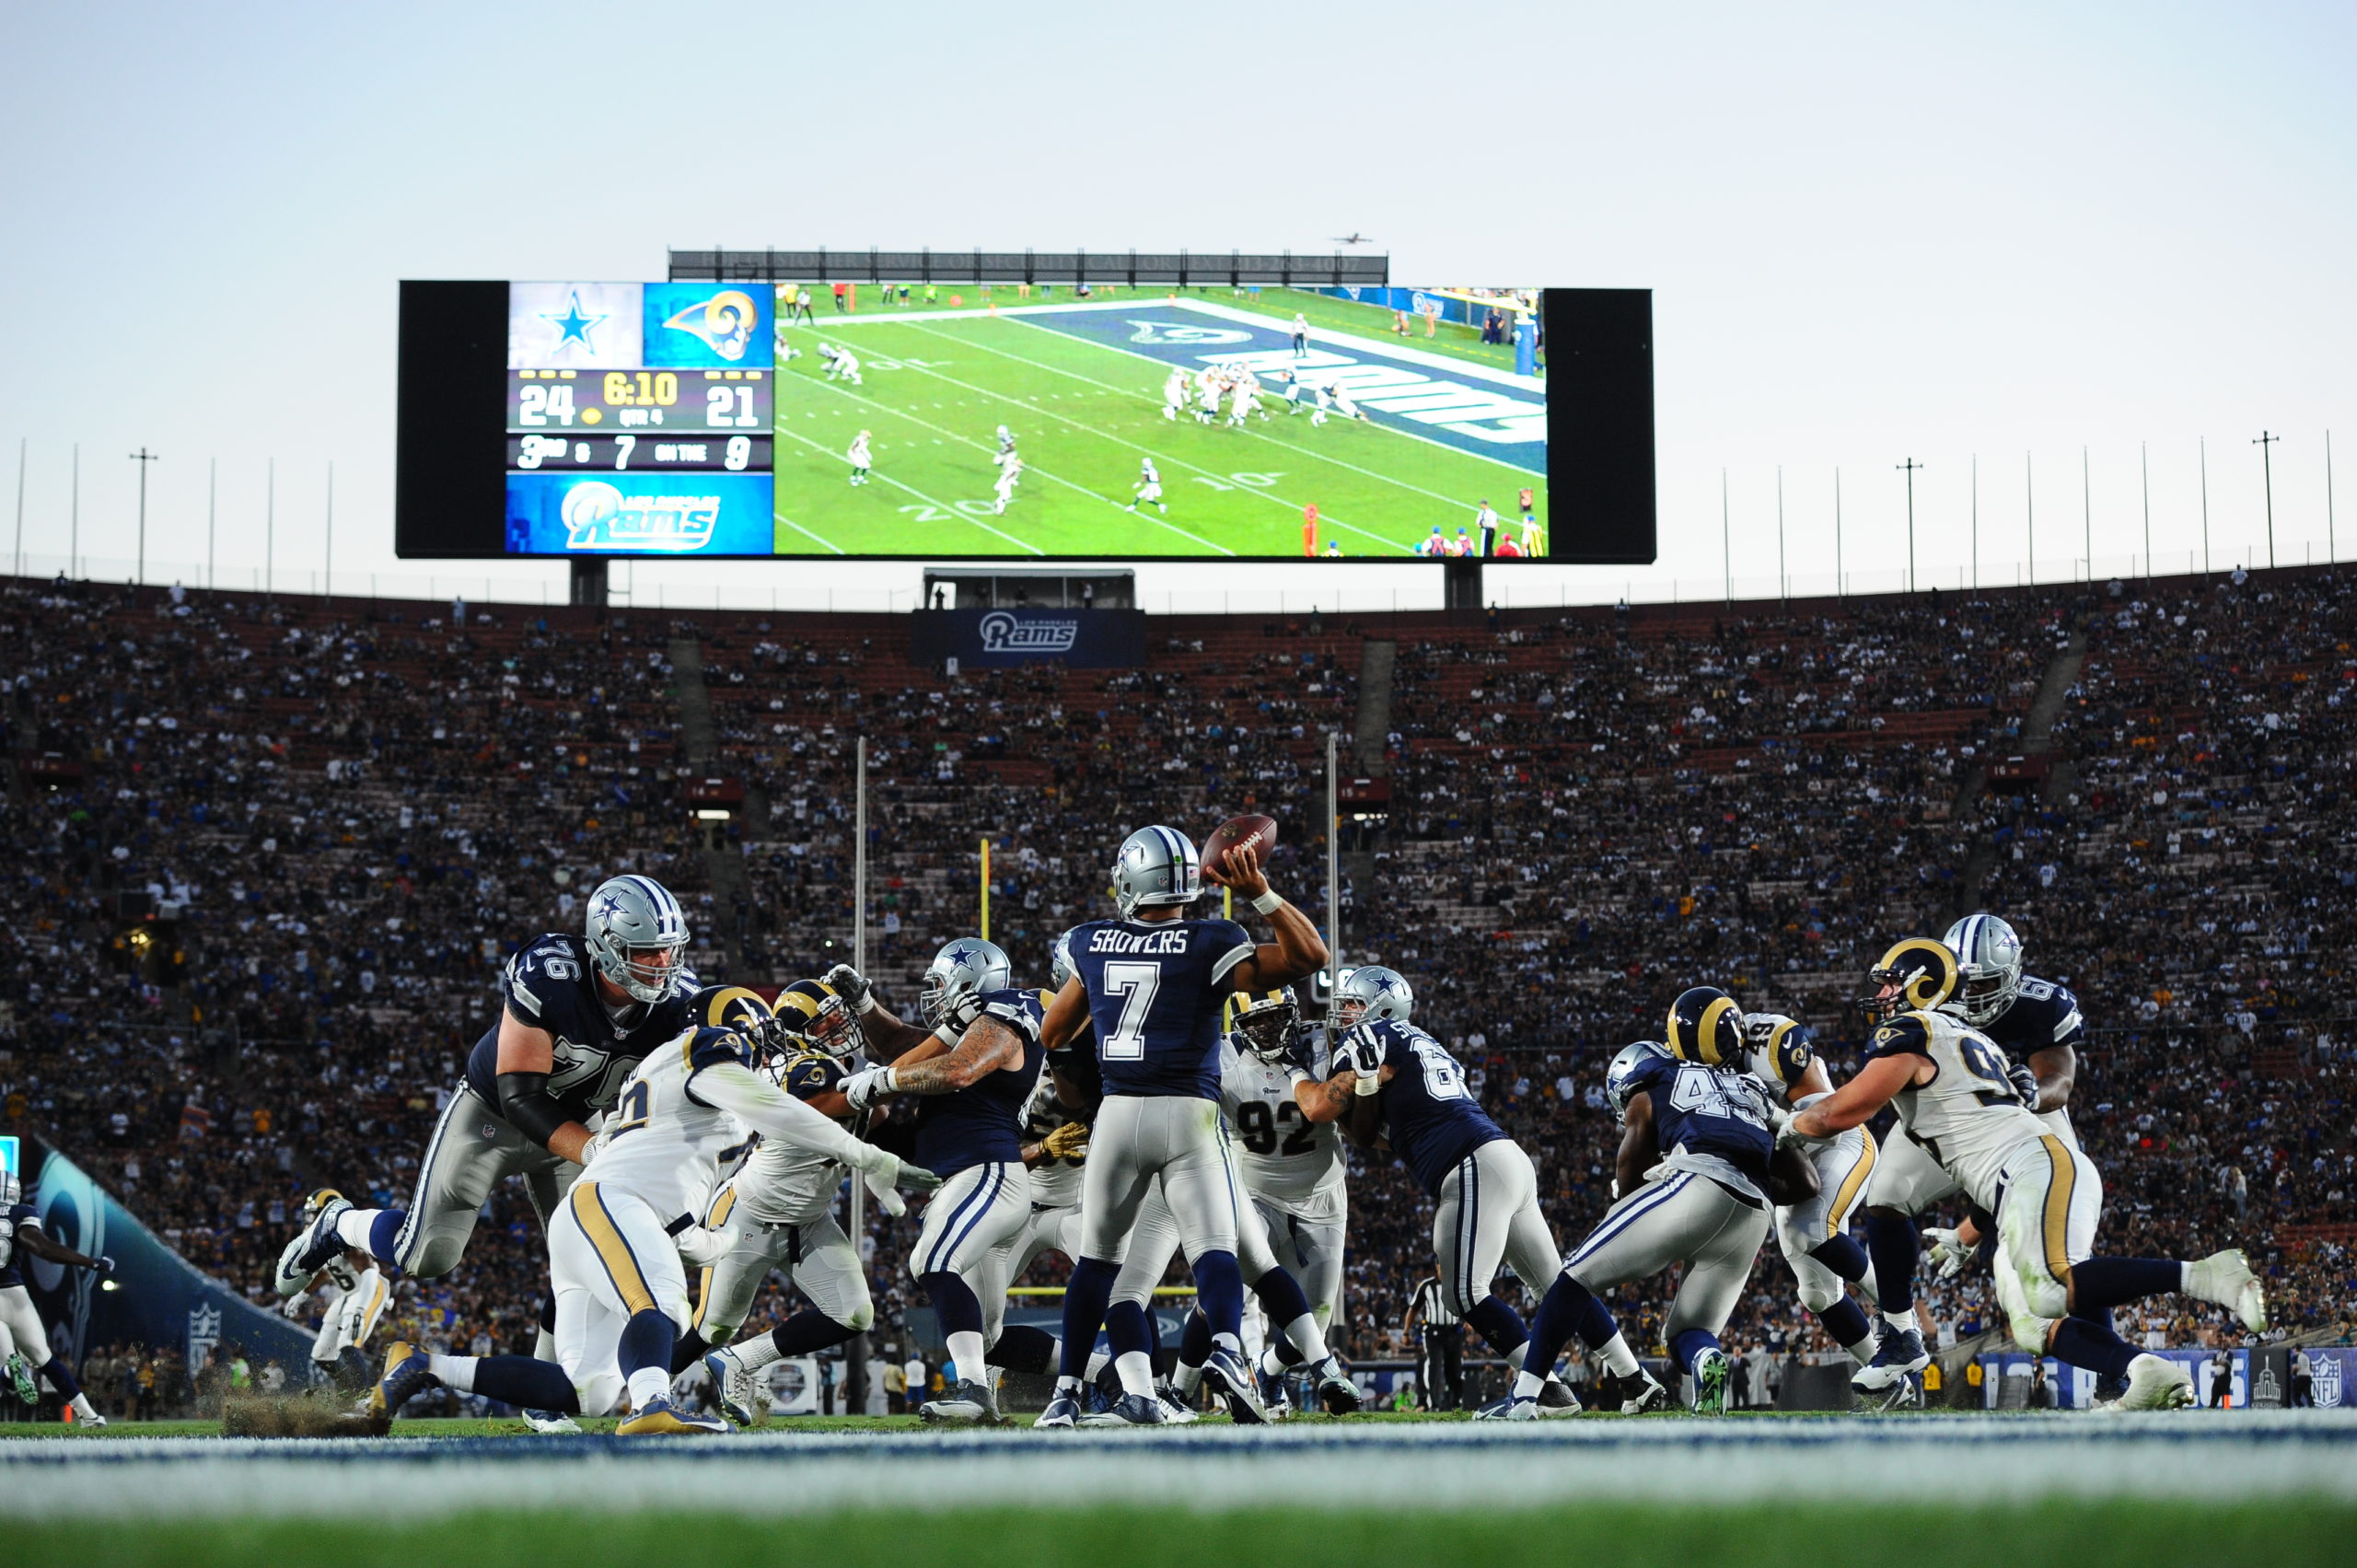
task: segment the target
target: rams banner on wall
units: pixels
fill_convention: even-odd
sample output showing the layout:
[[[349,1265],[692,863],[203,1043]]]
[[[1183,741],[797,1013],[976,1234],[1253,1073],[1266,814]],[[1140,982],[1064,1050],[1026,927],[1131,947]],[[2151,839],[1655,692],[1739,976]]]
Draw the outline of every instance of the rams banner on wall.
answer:
[[[257,1374],[273,1360],[287,1370],[290,1388],[308,1380],[310,1331],[253,1304],[176,1254],[66,1156],[29,1139],[21,1149],[26,1200],[37,1209],[45,1233],[64,1247],[115,1259],[117,1272],[103,1286],[92,1272],[29,1257],[22,1261],[27,1284],[56,1353],[76,1367],[97,1348],[124,1343],[179,1350],[192,1370],[209,1354],[222,1360],[233,1350],[243,1353]]]
[[[916,611],[911,635],[911,661],[935,668],[953,657],[963,667],[995,668],[1045,661],[1059,662],[1076,668],[1135,668],[1145,662],[1145,617],[1144,611],[1117,610],[978,609]]]

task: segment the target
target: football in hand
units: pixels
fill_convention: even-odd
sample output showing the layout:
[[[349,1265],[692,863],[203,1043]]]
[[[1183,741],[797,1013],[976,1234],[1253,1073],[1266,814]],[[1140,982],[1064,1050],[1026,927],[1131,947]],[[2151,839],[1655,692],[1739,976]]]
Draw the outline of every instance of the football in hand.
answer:
[[[1233,818],[1218,825],[1201,847],[1203,879],[1214,885],[1227,885],[1219,869],[1220,859],[1230,850],[1248,845],[1256,851],[1265,869],[1277,842],[1277,823],[1267,815],[1252,814]]]

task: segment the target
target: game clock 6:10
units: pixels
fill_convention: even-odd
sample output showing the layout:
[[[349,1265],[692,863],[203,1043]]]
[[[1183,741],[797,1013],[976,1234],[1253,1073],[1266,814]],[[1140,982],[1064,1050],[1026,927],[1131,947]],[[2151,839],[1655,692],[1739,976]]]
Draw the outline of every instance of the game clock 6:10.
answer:
[[[719,433],[768,431],[772,425],[772,387],[765,370],[511,369],[507,374],[507,428],[512,431],[674,430]]]

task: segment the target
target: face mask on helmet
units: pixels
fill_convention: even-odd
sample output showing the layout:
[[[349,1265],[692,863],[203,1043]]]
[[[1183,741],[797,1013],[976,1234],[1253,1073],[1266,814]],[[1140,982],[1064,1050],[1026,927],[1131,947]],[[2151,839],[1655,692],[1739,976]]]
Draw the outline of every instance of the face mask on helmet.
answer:
[[[648,877],[630,875],[609,879],[589,896],[585,940],[601,975],[636,1002],[649,1005],[668,999],[678,983],[689,936],[684,913],[670,892]]]
[[[784,1033],[798,1039],[809,1048],[840,1060],[849,1058],[865,1049],[865,1032],[851,1006],[829,985],[815,980],[797,981],[780,993],[777,1005],[778,1018]]]
[[[1329,1029],[1337,1034],[1370,1018],[1390,1018],[1405,1021],[1411,1016],[1414,995],[1412,987],[1403,975],[1385,966],[1368,965],[1342,971],[1328,1016]]]
[[[1255,996],[1247,1006],[1239,1007],[1233,1028],[1243,1050],[1269,1061],[1282,1060],[1290,1051],[1300,1027],[1300,1009],[1290,991],[1283,991],[1271,997],[1265,994]]]
[[[1011,966],[1002,948],[978,938],[962,938],[945,946],[927,969],[920,993],[920,1008],[924,1020],[933,1029],[962,1032],[980,1015],[983,999],[991,993],[1006,988],[1011,982]]]
[[[1978,1028],[1991,1022],[2005,1013],[2019,994],[2023,976],[2022,944],[2008,923],[1992,915],[1974,913],[1951,925],[1943,942],[1956,955],[1959,976],[1956,993],[1946,1007]]]
[[[1879,1023],[1902,1012],[1935,1010],[1947,1004],[1958,987],[1956,958],[1944,945],[1923,938],[1908,938],[1893,946],[1867,973],[1871,993],[1855,1000],[1870,1025]]]

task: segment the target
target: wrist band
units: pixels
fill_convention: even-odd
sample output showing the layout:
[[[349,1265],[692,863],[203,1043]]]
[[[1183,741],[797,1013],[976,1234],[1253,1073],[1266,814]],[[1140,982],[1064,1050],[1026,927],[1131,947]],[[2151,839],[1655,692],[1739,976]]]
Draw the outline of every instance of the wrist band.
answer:
[[[857,1011],[863,1015],[880,1010],[880,1005],[872,990],[862,995],[857,1006]]]
[[[1252,900],[1251,906],[1259,913],[1265,916],[1271,913],[1284,903],[1283,898],[1272,889]]]
[[[897,1073],[897,1067],[887,1067],[884,1072],[883,1085],[887,1091],[898,1092],[900,1086]]]
[[[1379,1066],[1371,1070],[1359,1070],[1353,1087],[1354,1094],[1361,1097],[1370,1096],[1379,1092],[1381,1085]]]

